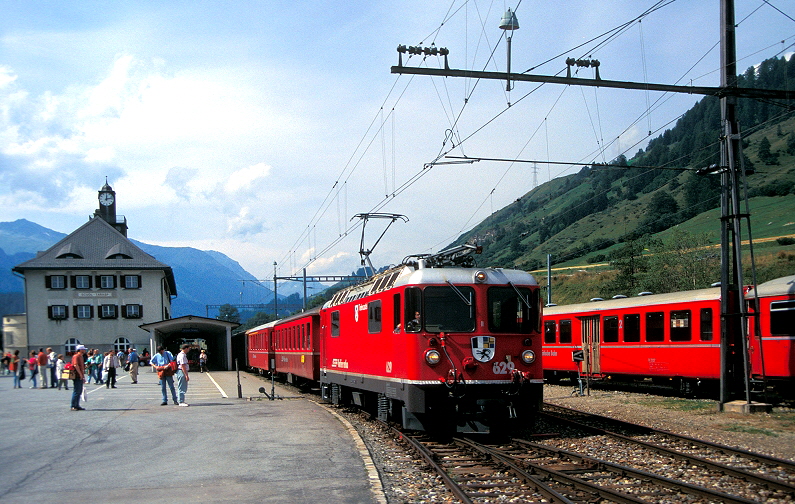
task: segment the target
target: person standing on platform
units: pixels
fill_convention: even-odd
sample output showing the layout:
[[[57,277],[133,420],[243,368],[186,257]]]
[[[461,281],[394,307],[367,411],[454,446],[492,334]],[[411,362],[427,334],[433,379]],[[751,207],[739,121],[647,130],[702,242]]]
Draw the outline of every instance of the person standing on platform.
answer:
[[[185,401],[185,397],[188,387],[189,376],[188,374],[189,368],[187,352],[190,348],[191,344],[183,344],[180,352],[177,357],[177,364],[178,368],[176,376],[179,403],[178,404],[185,407],[190,406]]]
[[[44,389],[48,388],[48,380],[50,373],[50,371],[47,366],[48,364],[48,356],[41,347],[37,356],[38,374],[40,375],[41,383],[40,388]]]
[[[116,370],[120,367],[120,363],[118,358],[111,349],[106,355],[103,362],[104,369],[107,371],[107,379],[105,383],[106,388],[116,388]]]
[[[24,365],[23,361],[19,356],[20,351],[15,349],[13,356],[9,365],[14,378],[14,388],[22,388],[21,383],[22,379],[24,379]]]
[[[30,372],[30,376],[29,380],[32,384],[29,388],[33,389],[37,388],[38,362],[37,355],[35,351],[31,351],[30,355],[26,362]]]
[[[135,348],[131,348],[130,352],[128,355],[129,375],[131,379],[131,383],[136,384],[137,382],[139,362],[139,357],[137,353]]]
[[[48,356],[48,362],[47,366],[49,370],[50,374],[50,388],[55,388],[58,382],[59,376],[56,371],[56,366],[58,357],[52,348],[48,347],[46,351]]]
[[[76,347],[76,352],[72,357],[72,367],[74,372],[73,385],[73,392],[71,402],[71,411],[77,411],[84,410],[84,408],[79,405],[84,385],[85,375],[85,354],[88,348],[81,344]]]
[[[202,350],[199,357],[199,365],[200,373],[207,371],[206,365],[207,359],[207,355],[205,351],[206,350]]]
[[[162,346],[157,346],[157,353],[151,358],[151,365],[153,370],[157,371],[160,378],[160,382],[162,394],[162,399],[161,406],[167,405],[167,395],[166,386],[169,385],[174,404],[178,404],[177,396],[174,384],[173,376],[164,376],[163,372],[166,365],[174,360],[173,355]]]
[[[65,368],[65,363],[63,354],[59,354],[57,357],[56,366],[56,370],[58,378],[59,378],[57,387],[59,391],[63,387],[67,390],[69,390],[68,383],[68,374],[64,374]]]

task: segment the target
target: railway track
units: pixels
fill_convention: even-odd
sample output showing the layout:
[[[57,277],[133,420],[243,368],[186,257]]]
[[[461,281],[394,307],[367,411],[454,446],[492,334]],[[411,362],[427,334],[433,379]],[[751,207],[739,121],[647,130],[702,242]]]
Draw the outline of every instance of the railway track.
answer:
[[[519,502],[608,502],[631,503],[654,502],[725,502],[750,503],[758,501],[674,480],[624,466],[581,456],[569,451],[545,447],[525,440],[516,440],[499,444],[484,444],[468,438],[455,438],[451,443],[440,443],[427,437],[400,434],[414,448],[441,477],[447,487],[458,500],[465,503],[502,501]]]
[[[548,423],[574,430],[565,434],[568,440],[571,436],[580,437],[585,433],[597,437],[596,442],[583,443],[580,449],[591,455],[634,461],[633,467],[661,466],[666,474],[682,474],[694,472],[690,468],[696,467],[700,469],[697,479],[709,480],[709,474],[713,474],[716,482],[722,488],[732,488],[737,494],[769,499],[786,499],[795,500],[795,463],[785,460],[669,432],[604,417],[545,403],[544,412]],[[559,444],[550,438],[546,443]]]

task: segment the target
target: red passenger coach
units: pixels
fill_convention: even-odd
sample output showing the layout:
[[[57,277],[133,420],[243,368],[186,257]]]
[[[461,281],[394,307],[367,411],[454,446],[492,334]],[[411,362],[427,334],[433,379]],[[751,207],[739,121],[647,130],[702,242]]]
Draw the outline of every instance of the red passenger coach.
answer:
[[[751,338],[750,354],[752,377],[757,380],[769,380],[781,385],[782,390],[788,390],[792,396],[793,374],[795,370],[795,275],[774,280],[758,285],[757,289],[749,291],[746,296],[751,312],[755,312],[753,302],[755,295],[759,297],[759,318],[758,325],[751,320],[749,332]]]
[[[319,352],[320,342],[319,307],[306,312],[298,314],[253,328],[247,332],[249,366],[255,369],[280,375],[288,382],[295,385],[302,385],[308,382],[318,382],[320,357]]]
[[[522,271],[475,267],[470,255],[473,246],[464,246],[433,256],[411,256],[401,265],[374,276],[364,283],[341,290],[320,311],[322,327],[320,381],[324,397],[335,404],[354,403],[387,420],[394,420],[409,428],[432,430],[449,430],[457,425],[462,430],[504,427],[513,422],[532,420],[541,403],[543,380],[541,363],[540,302],[537,283],[531,274]]]
[[[718,380],[720,376],[720,288],[712,288],[685,292],[640,296],[544,308],[544,347],[543,354],[545,374],[548,379],[582,376],[597,379],[624,379],[653,378],[659,380],[677,379],[683,392],[689,392],[703,380]]]
[[[693,392],[696,387],[717,384],[720,379],[720,288],[706,289],[608,300],[544,308],[544,375],[549,380],[579,376],[596,379],[633,380],[651,378],[656,381],[677,384],[683,393]],[[791,396],[795,366],[795,275],[760,284],[756,290],[750,289],[745,296],[749,311],[748,344],[751,383],[758,391],[772,384],[782,393]],[[758,326],[755,321],[755,294],[759,297]]]

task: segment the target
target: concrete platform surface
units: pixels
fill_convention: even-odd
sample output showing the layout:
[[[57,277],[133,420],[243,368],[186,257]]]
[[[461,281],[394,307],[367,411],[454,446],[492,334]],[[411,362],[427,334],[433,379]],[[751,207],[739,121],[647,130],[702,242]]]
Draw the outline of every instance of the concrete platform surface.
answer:
[[[27,379],[23,389],[14,389],[12,376],[0,376],[0,502],[88,502],[107,503],[141,501],[148,502],[363,502],[385,502],[378,478],[364,446],[352,428],[327,409],[277,386],[277,394],[288,399],[274,401],[262,400],[257,388],[264,386],[270,395],[270,381],[241,372],[239,400],[236,372],[191,373],[186,401],[190,407],[172,405],[161,406],[161,394],[156,374],[145,369],[140,373],[138,383],[133,385],[126,373],[121,373],[116,390],[100,385],[87,385],[86,411],[70,411],[71,390],[31,389]]]

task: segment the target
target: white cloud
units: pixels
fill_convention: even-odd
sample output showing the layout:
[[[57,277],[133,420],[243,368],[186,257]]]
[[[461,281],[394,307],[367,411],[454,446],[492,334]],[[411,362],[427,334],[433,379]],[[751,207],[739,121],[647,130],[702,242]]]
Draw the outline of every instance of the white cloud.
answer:
[[[271,167],[263,162],[244,168],[232,173],[228,178],[225,185],[225,191],[228,193],[235,193],[242,190],[249,189],[256,186],[256,183],[265,178],[270,174]]]

